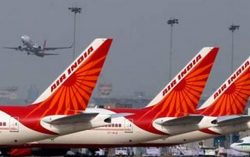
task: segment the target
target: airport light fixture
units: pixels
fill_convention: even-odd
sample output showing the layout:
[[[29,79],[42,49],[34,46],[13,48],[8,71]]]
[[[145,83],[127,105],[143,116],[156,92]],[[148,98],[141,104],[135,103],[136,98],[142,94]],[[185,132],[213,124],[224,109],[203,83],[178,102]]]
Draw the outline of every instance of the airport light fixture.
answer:
[[[233,32],[232,33],[232,38],[231,45],[232,43],[231,48],[232,53],[231,56],[231,73],[233,73],[234,69],[234,33],[237,29],[238,31],[240,26],[239,25],[235,25],[233,24],[228,27],[229,31]],[[227,145],[229,149],[231,142],[232,144],[232,139],[234,135],[235,134],[229,134],[231,135],[227,135],[229,136],[227,137],[229,140]]]
[[[238,31],[240,26],[239,25],[235,25],[234,24],[230,25],[231,26],[227,29],[230,29],[228,30],[232,32],[232,48],[231,46],[232,50],[231,49],[232,53],[231,56],[232,54],[231,59],[231,72],[233,72],[234,68],[233,70],[234,66],[234,33],[237,29]]]
[[[76,36],[76,15],[77,13],[80,14],[82,10],[82,8],[78,7],[70,7],[68,8],[73,14],[74,12],[74,23],[73,38],[73,61],[75,58],[75,42],[76,38],[75,40]]]
[[[179,20],[176,18],[170,18],[167,22],[168,25],[170,25],[170,49],[169,64],[169,80],[171,80],[172,70],[172,61],[173,47],[173,27],[175,24],[179,24]]]

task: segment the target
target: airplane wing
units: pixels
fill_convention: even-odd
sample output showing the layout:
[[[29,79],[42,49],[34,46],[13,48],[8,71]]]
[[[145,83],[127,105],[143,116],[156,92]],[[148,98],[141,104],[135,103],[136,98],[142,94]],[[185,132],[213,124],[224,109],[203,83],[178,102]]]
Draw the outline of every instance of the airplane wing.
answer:
[[[49,118],[50,119],[44,119],[43,121],[50,124],[55,125],[63,125],[77,123],[84,123],[88,122],[92,119],[98,115],[98,113],[79,113],[79,114],[67,116],[55,119],[54,120]]]
[[[66,134],[74,132],[92,129],[97,127],[101,127],[107,124],[111,123],[111,116],[107,114],[93,113],[79,112],[81,113],[70,115],[66,115],[68,116],[62,115],[56,115],[48,116],[44,117],[41,121],[41,123],[44,128],[54,132],[58,134],[59,135]]]
[[[177,117],[173,119],[165,120],[156,121],[156,123],[161,125],[164,126],[174,126],[189,125],[193,125],[197,124],[202,120],[203,116],[199,115],[187,115],[189,116]]]
[[[182,134],[183,133],[192,131],[196,130],[200,128],[199,125],[203,118],[203,116],[199,115],[187,115],[185,116],[179,117],[165,118],[160,118],[155,120],[153,125],[156,129],[160,131],[165,132],[170,135]],[[154,125],[157,124],[159,125]]]
[[[133,113],[117,113],[115,114],[111,114],[111,118],[116,118],[129,116],[135,114]]]
[[[43,51],[51,51],[61,49],[67,49],[72,48],[72,44],[71,46],[65,47],[45,47],[44,46]]]
[[[245,123],[250,121],[250,116],[246,115],[235,115],[233,116],[226,116],[218,117],[216,124],[218,124],[218,126],[234,125],[240,124],[241,123]]]
[[[2,48],[15,50],[19,51],[23,51],[24,49],[21,47],[4,47]]]
[[[87,123],[91,120],[95,118],[99,113],[79,113],[79,114],[67,116],[59,118],[53,119],[49,118],[47,119],[43,119],[43,121],[52,125],[62,125],[66,124],[81,123]],[[130,113],[122,113],[118,114],[114,114],[104,115],[107,116],[106,119],[104,119],[105,122],[109,122],[112,119],[116,118],[123,117],[130,115],[133,115]]]
[[[41,53],[45,56],[46,54],[47,56],[50,55],[58,55],[60,54],[52,53]]]
[[[120,115],[112,114],[92,113],[93,112],[87,113],[89,112],[83,112],[73,115],[69,115],[65,116],[61,115],[56,115],[48,116],[42,119],[41,122],[42,126],[47,129],[57,133],[58,135],[62,134],[66,134],[79,131],[87,130],[99,127],[102,127],[106,125],[111,123],[113,118],[122,117],[122,116],[126,116],[128,114],[118,114]]]

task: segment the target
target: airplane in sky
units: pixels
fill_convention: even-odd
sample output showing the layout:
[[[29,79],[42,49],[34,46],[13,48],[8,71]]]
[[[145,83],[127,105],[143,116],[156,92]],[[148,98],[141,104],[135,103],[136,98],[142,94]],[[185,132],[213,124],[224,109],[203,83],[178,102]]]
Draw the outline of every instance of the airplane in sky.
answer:
[[[114,109],[92,108],[87,108],[84,113],[90,113],[124,115],[112,119],[111,123],[100,127],[75,133],[69,135],[61,136],[43,141],[38,141],[26,144],[25,146],[33,145],[37,146],[41,146],[45,145],[51,147],[55,146],[58,147],[108,147],[126,145],[134,145],[142,142],[159,138],[163,136],[170,136],[208,127],[212,124],[206,125],[200,124],[202,116],[189,114],[196,112],[196,108],[214,63],[216,56],[218,52],[218,48],[210,47],[206,47],[201,50],[159,93],[146,107],[139,109]]]
[[[46,53],[46,51],[52,51],[60,49],[67,49],[72,48],[72,46],[64,47],[46,47],[46,40],[44,41],[43,46],[38,45],[38,44],[33,42],[30,37],[26,35],[22,35],[21,37],[21,41],[23,45],[24,46],[12,47],[5,47],[3,48],[10,49],[18,51],[23,51],[27,53],[29,55],[35,55],[39,57],[42,57],[50,55],[59,55],[56,53]]]
[[[236,142],[232,144],[231,145],[230,147],[235,150],[242,152],[250,153],[250,137],[248,136],[249,137],[245,137]]]
[[[24,144],[32,141],[71,133],[82,130],[93,128],[101,125],[101,126],[109,123],[110,114],[96,117],[96,114],[84,113],[94,88],[96,84],[112,42],[112,39],[101,38],[99,39],[95,39],[66,69],[37,99],[34,103],[24,106],[22,105],[0,106],[0,147],[4,148],[16,145]]]

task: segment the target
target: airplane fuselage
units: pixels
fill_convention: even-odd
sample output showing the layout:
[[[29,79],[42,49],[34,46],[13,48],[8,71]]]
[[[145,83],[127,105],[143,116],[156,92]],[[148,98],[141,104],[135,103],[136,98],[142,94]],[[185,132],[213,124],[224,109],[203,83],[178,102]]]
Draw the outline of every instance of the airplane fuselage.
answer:
[[[0,115],[1,119],[0,124],[0,147],[8,147],[16,145],[22,145],[29,142],[36,141],[48,138],[53,138],[60,134],[64,134],[63,132],[59,133],[61,129],[51,127],[51,126],[44,123],[42,119],[45,119],[46,117],[39,119],[30,118],[26,120],[23,116],[17,113],[21,113],[16,109],[16,114],[11,115],[5,112],[0,110]],[[90,125],[82,124],[77,125],[83,125],[79,128],[84,129],[84,127],[86,131],[82,131],[76,134],[71,134],[69,139],[80,139],[75,141],[75,142],[80,144],[83,140],[88,143],[92,142],[98,144],[102,144],[103,141],[108,141],[107,145],[108,144],[118,143],[129,144],[134,144],[140,142],[144,140],[150,140],[157,135],[151,133],[143,130],[132,123],[132,120],[127,119],[123,117],[117,117],[112,120],[112,123],[107,123],[97,124],[103,126],[95,129],[87,130],[85,128],[93,128],[95,124]],[[111,115],[115,113],[110,110],[100,109],[96,109],[92,110],[89,110],[88,113],[94,112],[94,113],[98,112],[102,114],[96,116],[96,120],[104,115]],[[63,126],[63,130],[71,129],[77,126],[73,125],[67,125]],[[94,134],[95,138],[99,139],[98,142],[92,140]],[[25,109],[22,107],[22,112],[26,115]],[[3,110],[8,110],[8,107],[3,107]],[[30,128],[30,126],[34,126],[36,128]],[[79,136],[84,138],[76,138]],[[39,121],[34,123],[33,121]],[[38,131],[41,130],[42,132]]]
[[[51,137],[51,135],[39,132],[34,130],[27,127],[21,123],[20,122],[18,117],[9,115],[9,114],[2,111],[0,111],[0,115],[1,119],[0,124],[0,146],[19,145],[27,142],[32,141],[35,139],[43,139],[47,137]]]
[[[91,128],[99,127],[108,124],[105,119],[109,118],[109,115],[105,114],[100,115],[95,117],[89,121],[85,122],[85,121],[75,123],[65,124],[50,124],[49,121],[59,119],[68,116],[64,115],[53,115],[53,114],[46,116],[42,116],[38,114],[34,115],[29,115],[33,111],[34,107],[32,106],[23,107],[7,106],[0,106],[0,118],[1,116],[0,125],[0,147],[9,147],[15,145],[21,145],[25,144],[29,142],[45,139],[62,135],[68,134],[82,130],[87,130]]]
[[[32,54],[32,53],[40,57],[43,57],[44,56],[42,52],[40,51],[42,51],[42,47],[37,44],[34,43],[29,36],[25,35],[23,35],[22,37],[21,35],[21,40],[23,44],[23,48],[22,49],[26,51],[28,54]]]
[[[187,143],[201,140],[215,137],[225,135],[230,133],[242,131],[250,129],[250,122],[241,124],[236,127],[234,126],[214,127],[206,128],[198,130],[176,135],[157,135],[146,131],[140,128],[135,125],[130,121],[125,118],[118,118],[112,122],[112,124],[102,127],[71,134],[50,139],[30,143],[27,145],[34,146],[56,147],[60,146],[71,147],[86,147],[90,148],[94,147],[99,148],[109,147],[126,146],[169,146]]]
[[[157,140],[149,141],[142,143],[142,145],[148,146],[146,145],[160,146],[164,146],[181,144],[193,142],[210,138],[212,138],[236,132],[244,131],[250,129],[250,122],[246,122],[248,123],[239,124],[236,128],[234,125],[221,127],[213,127],[199,130],[186,133],[169,137],[163,138]]]
[[[249,137],[245,137],[236,142],[230,145],[232,146],[229,146],[233,149],[237,150],[237,151],[250,153],[250,137],[248,136]]]
[[[197,131],[193,131],[191,134],[186,132],[193,130],[192,126],[186,126],[182,125],[175,128],[175,130],[167,129],[167,127],[156,127],[157,130],[163,133],[159,134],[153,133],[143,128],[139,127],[140,125],[134,123],[133,119],[131,119],[124,117],[120,117],[112,119],[111,123],[100,127],[75,133],[46,140],[34,142],[27,144],[33,146],[59,146],[82,147],[106,147],[125,146],[158,145],[156,144],[168,145],[187,142],[201,138],[204,138],[204,135],[209,137],[210,135],[203,132]],[[204,117],[198,127],[201,128],[205,128],[210,125],[211,127],[211,122],[217,118],[215,117]],[[106,109],[87,109],[86,112],[98,112],[102,114],[119,114],[119,113]],[[218,129],[221,133],[223,129],[219,128]],[[177,130],[185,130],[182,132],[178,132]],[[142,123],[152,123],[148,122],[142,121]],[[183,129],[188,128],[190,129]],[[132,110],[129,111],[132,112]]]

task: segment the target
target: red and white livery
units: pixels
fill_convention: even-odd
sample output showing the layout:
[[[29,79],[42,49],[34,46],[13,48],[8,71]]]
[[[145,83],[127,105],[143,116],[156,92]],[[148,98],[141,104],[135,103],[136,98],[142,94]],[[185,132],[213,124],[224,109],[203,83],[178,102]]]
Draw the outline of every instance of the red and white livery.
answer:
[[[96,128],[64,136],[60,136],[51,140],[39,141],[31,143],[31,145],[61,146],[82,147],[105,147],[125,145],[133,145],[145,141],[157,139],[163,136],[171,136],[203,128],[209,126],[203,126],[199,124],[203,116],[195,115],[196,111],[196,108],[214,63],[219,48],[207,47],[201,50],[159,93],[145,108],[137,109],[107,109],[89,108],[83,113],[98,113],[98,116],[107,114],[114,115],[111,119],[111,124]],[[118,116],[123,115],[125,116]],[[189,127],[182,127],[187,126]]]
[[[89,129],[98,126],[106,124],[105,119],[96,119],[95,115],[82,113],[86,108],[106,58],[112,41],[111,39],[96,39],[81,53],[79,57],[75,59],[73,63],[56,79],[34,103],[24,106],[19,105],[5,106],[0,106],[0,146],[5,147],[24,144],[35,140],[39,140],[60,135],[63,135],[81,130]]]

